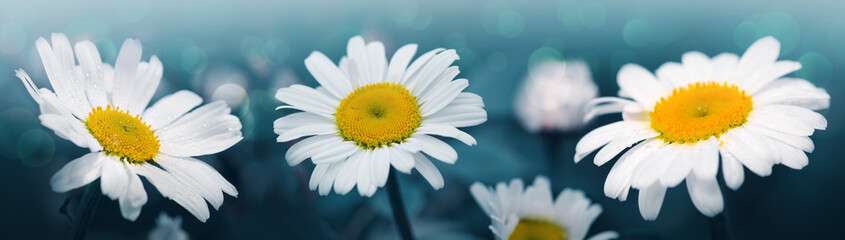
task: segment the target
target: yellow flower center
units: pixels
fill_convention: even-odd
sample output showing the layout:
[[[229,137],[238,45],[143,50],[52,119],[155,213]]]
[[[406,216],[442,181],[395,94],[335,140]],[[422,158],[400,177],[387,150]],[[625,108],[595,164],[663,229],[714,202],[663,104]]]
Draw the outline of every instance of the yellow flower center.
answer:
[[[144,124],[139,116],[132,116],[125,112],[120,111],[119,108],[112,109],[110,105],[105,108],[97,107],[90,112],[88,118],[85,122],[86,127],[91,134],[99,143],[103,147],[103,151],[108,155],[116,156],[129,163],[138,164],[144,163],[153,160],[154,156],[158,153],[160,145],[158,138],[148,125]]]
[[[712,136],[718,137],[730,129],[740,126],[745,123],[747,117],[752,109],[752,99],[743,91],[732,85],[711,82],[709,83],[697,83],[673,90],[672,94],[667,98],[663,98],[654,106],[654,111],[650,112],[651,120],[651,127],[660,134],[659,138],[669,143],[690,143],[708,139]]]
[[[521,219],[508,239],[511,240],[564,240],[568,239],[566,232],[563,228],[549,221],[529,219]]]
[[[354,141],[358,146],[369,149],[373,149],[393,143],[399,143],[410,137],[421,124],[421,115],[415,97],[411,95],[409,91],[401,85],[392,83],[374,83],[358,88],[341,101],[335,113],[336,121],[340,134],[346,141]]]

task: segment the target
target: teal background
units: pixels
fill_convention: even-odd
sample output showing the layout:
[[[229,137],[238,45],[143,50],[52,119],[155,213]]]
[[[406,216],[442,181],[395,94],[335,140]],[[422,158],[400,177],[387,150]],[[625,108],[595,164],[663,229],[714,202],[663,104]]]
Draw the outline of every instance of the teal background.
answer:
[[[489,111],[488,123],[465,129],[479,140],[474,148],[449,140],[461,156],[455,165],[435,163],[445,176],[446,188],[436,192],[416,173],[399,177],[419,239],[490,239],[489,220],[468,194],[467,188],[474,180],[490,184],[518,177],[530,182],[538,173],[551,177],[555,194],[565,187],[580,188],[606,209],[589,232],[617,230],[624,239],[710,239],[710,220],[695,209],[683,184],[669,190],[657,222],[646,222],[639,216],[635,190],[626,203],[604,197],[602,189],[610,164],[597,168],[589,160],[576,165],[571,161],[576,141],[592,128],[621,119],[618,115],[605,116],[578,132],[531,134],[522,129],[513,115],[513,95],[529,67],[545,58],[582,59],[589,64],[602,96],[616,96],[615,74],[624,63],[637,63],[651,70],[668,61],[679,61],[684,52],[696,50],[712,56],[722,52],[742,53],[753,41],[769,34],[782,42],[781,59],[800,61],[804,68],[792,74],[826,89],[831,96],[831,109],[821,111],[828,118],[828,129],[814,134],[816,148],[807,167],[799,171],[777,165],[771,177],[760,178],[747,170],[745,182],[738,191],[724,191],[730,235],[735,239],[825,239],[845,236],[845,178],[840,148],[844,139],[842,104],[845,56],[845,3],[837,1],[726,1],[479,1],[236,1],[230,0],[184,1],[142,0],[88,1],[0,0],[0,236],[9,239],[54,239],[67,237],[70,227],[68,218],[57,211],[68,196],[73,208],[82,190],[61,194],[50,191],[49,177],[66,163],[86,153],[39,124],[37,107],[12,70],[23,67],[40,87],[50,87],[34,46],[35,39],[62,31],[74,42],[89,38],[97,44],[104,61],[113,63],[123,39],[138,38],[144,45],[144,60],[155,54],[165,63],[164,76],[154,100],[182,89],[193,90],[208,100],[227,100],[244,125],[244,141],[215,156],[203,157],[239,189],[240,197],[230,198],[203,224],[173,202],[162,198],[148,183],[149,200],[136,223],[122,219],[116,201],[102,201],[88,235],[93,239],[145,239],[160,211],[184,217],[183,228],[196,239],[395,239],[384,188],[371,199],[360,198],[355,191],[345,196],[319,197],[306,186],[313,164],[306,163],[290,168],[282,159],[290,143],[276,143],[271,121],[291,111],[273,111],[280,103],[272,97],[276,89],[295,83],[317,84],[304,68],[303,59],[312,51],[321,51],[337,62],[345,52],[347,39],[359,34],[369,41],[384,41],[389,56],[401,45],[418,42],[420,51],[441,47],[458,49],[461,77],[470,80],[468,91],[482,95]]]

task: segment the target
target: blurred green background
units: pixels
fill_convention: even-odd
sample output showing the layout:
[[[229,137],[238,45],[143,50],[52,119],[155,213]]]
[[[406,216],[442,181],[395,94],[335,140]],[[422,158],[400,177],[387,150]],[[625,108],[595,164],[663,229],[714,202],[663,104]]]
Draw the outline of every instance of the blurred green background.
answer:
[[[710,239],[710,221],[693,207],[684,185],[669,190],[658,221],[646,222],[639,216],[635,194],[626,203],[604,197],[602,186],[611,164],[596,168],[589,160],[576,165],[571,160],[577,140],[592,128],[620,119],[619,115],[605,116],[578,132],[531,134],[521,128],[513,115],[513,95],[530,66],[546,58],[585,60],[590,66],[602,96],[616,96],[616,72],[625,63],[637,63],[651,70],[668,61],[679,61],[684,52],[696,50],[712,56],[722,52],[742,53],[753,41],[770,34],[782,42],[780,59],[799,60],[804,68],[793,74],[828,90],[831,96],[831,110],[822,111],[829,121],[828,129],[813,136],[816,146],[809,165],[799,172],[777,165],[771,177],[761,178],[747,171],[744,185],[737,191],[725,191],[726,208],[731,234],[735,239],[825,239],[845,236],[845,176],[837,171],[845,166],[836,150],[843,140],[841,102],[844,86],[840,80],[845,74],[845,2],[819,0],[797,1],[656,1],[478,1],[237,1],[231,0],[177,1],[151,0],[82,1],[8,0],[0,2],[0,138],[0,234],[6,239],[53,239],[66,237],[70,228],[69,219],[57,211],[67,197],[77,200],[81,190],[63,194],[52,192],[47,181],[62,165],[86,152],[39,125],[37,106],[12,71],[22,67],[40,87],[50,87],[33,42],[54,32],[65,32],[72,42],[90,38],[97,45],[105,62],[113,63],[123,39],[138,38],[144,45],[144,60],[155,54],[165,63],[164,77],[154,99],[184,89],[195,91],[207,100],[226,100],[243,123],[245,140],[219,155],[203,157],[240,190],[239,198],[228,198],[204,225],[146,184],[150,199],[136,223],[122,219],[116,201],[102,201],[88,235],[93,239],[145,239],[160,211],[183,216],[183,228],[195,239],[395,239],[384,188],[371,199],[360,198],[354,191],[345,196],[320,197],[306,188],[312,165],[308,163],[289,168],[282,158],[290,143],[276,143],[271,121],[291,111],[273,111],[279,103],[272,97],[276,89],[295,83],[317,86],[302,62],[311,51],[321,51],[337,62],[345,52],[347,39],[359,34],[369,41],[384,41],[389,56],[401,45],[418,42],[421,52],[440,47],[458,49],[461,77],[470,80],[469,91],[483,96],[490,117],[486,124],[466,129],[480,144],[470,148],[451,140],[461,156],[455,165],[436,164],[446,179],[446,188],[436,192],[416,173],[399,177],[416,232],[420,239],[490,239],[489,221],[469,195],[466,187],[475,180],[490,184],[518,177],[530,182],[538,173],[551,177],[554,194],[566,187],[580,188],[606,209],[589,232],[617,230],[624,239]]]

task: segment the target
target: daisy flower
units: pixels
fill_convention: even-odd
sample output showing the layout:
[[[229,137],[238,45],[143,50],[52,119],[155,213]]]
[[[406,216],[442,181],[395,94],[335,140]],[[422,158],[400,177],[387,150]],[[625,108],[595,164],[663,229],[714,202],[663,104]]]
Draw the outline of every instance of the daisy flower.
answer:
[[[156,225],[154,229],[150,232],[147,239],[150,240],[188,240],[189,237],[186,231],[181,228],[182,220],[181,216],[170,217],[165,212],[161,212],[159,216],[156,220]]]
[[[134,222],[147,200],[147,194],[139,176],[145,177],[164,197],[174,200],[203,222],[209,218],[208,202],[216,209],[224,202],[223,192],[237,197],[237,190],[212,167],[192,157],[211,154],[223,151],[241,140],[241,125],[237,117],[231,115],[229,107],[221,100],[195,109],[203,100],[191,91],[181,91],[164,97],[148,108],[147,107],[162,77],[162,64],[156,56],[152,56],[149,62],[141,62],[141,46],[139,40],[127,39],[121,48],[114,67],[103,63],[94,44],[89,41],[78,42],[73,49],[64,34],[52,34],[52,46],[43,37],[37,40],[36,45],[53,90],[37,88],[26,72],[20,69],[16,71],[32,98],[38,103],[41,113],[39,118],[44,126],[53,130],[59,137],[69,140],[78,146],[89,149],[90,153],[71,161],[52,176],[50,183],[54,192],[64,192],[84,186],[99,178],[103,195],[118,201],[123,217]],[[75,64],[74,53],[79,64]]]
[[[711,58],[699,52],[689,52],[683,55],[681,63],[667,63],[658,68],[656,76],[640,66],[631,64],[622,67],[618,75],[619,95],[633,100],[610,97],[597,99],[593,103],[600,106],[594,109],[592,115],[622,112],[623,120],[596,129],[584,136],[576,146],[575,163],[601,147],[594,159],[595,164],[601,166],[630,146],[635,145],[622,155],[608,174],[604,188],[605,194],[611,198],[626,199],[630,188],[639,189],[639,208],[644,220],[655,220],[660,210],[666,189],[676,186],[685,180],[691,198],[696,208],[706,216],[714,216],[723,211],[723,198],[716,178],[720,161],[725,184],[736,191],[745,179],[743,167],[760,176],[768,176],[776,163],[795,169],[801,169],[809,163],[805,152],[813,152],[814,145],[809,137],[817,130],[826,129],[826,118],[814,111],[829,107],[829,95],[823,90],[802,79],[782,77],[802,67],[797,61],[777,61],[780,49],[779,41],[769,36],[754,42],[741,57],[730,53],[724,53]]]
[[[386,183],[391,166],[401,172],[408,174],[415,168],[436,190],[444,186],[442,175],[428,158],[430,157],[452,165],[459,157],[453,148],[435,136],[454,138],[468,145],[477,144],[473,137],[457,128],[477,125],[486,121],[486,112],[480,96],[462,91],[469,85],[466,79],[453,80],[459,73],[457,66],[449,66],[459,58],[454,50],[436,49],[423,54],[411,62],[418,45],[409,44],[399,48],[388,63],[382,42],[365,43],[359,35],[349,40],[346,55],[336,65],[323,54],[315,51],[305,61],[305,66],[321,86],[315,89],[300,85],[279,89],[275,98],[288,105],[278,108],[290,108],[303,111],[277,119],[273,124],[280,143],[308,136],[290,147],[285,156],[289,165],[294,166],[309,158],[316,166],[310,178],[309,187],[326,196],[333,188],[337,194],[346,194],[356,186],[360,195],[371,196]]]
[[[570,131],[582,128],[587,123],[583,122],[586,103],[598,96],[598,88],[592,79],[589,67],[582,61],[570,61],[562,62],[553,60],[540,63],[531,69],[521,90],[517,93],[516,102],[516,113],[523,126],[531,132],[538,132],[542,130],[551,130]]]
[[[534,181],[533,185],[525,188],[521,179],[514,179],[508,184],[502,182],[497,184],[495,188],[485,186],[478,182],[473,183],[470,188],[471,193],[484,212],[491,217],[492,223],[489,227],[497,239],[521,240],[536,239],[569,239],[578,240],[585,239],[591,225],[602,212],[602,207],[598,204],[592,204],[581,190],[565,189],[554,199],[551,192],[549,181],[546,177],[538,176]],[[614,239],[618,237],[618,233],[611,231],[606,231],[595,235],[589,239],[593,240],[606,239]]]

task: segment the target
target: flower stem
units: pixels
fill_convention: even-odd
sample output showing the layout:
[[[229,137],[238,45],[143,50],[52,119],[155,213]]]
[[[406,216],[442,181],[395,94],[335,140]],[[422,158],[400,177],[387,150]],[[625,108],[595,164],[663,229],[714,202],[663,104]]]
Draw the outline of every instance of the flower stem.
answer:
[[[397,174],[395,169],[391,169],[391,172],[388,177],[387,185],[387,189],[391,206],[393,212],[394,220],[396,224],[401,236],[403,240],[410,240],[414,239],[407,214],[401,195],[398,181],[396,176]]]
[[[711,239],[718,240],[731,240],[730,234],[728,214],[728,205],[727,196],[723,199],[724,203],[723,211],[710,219]],[[727,193],[726,189],[722,184],[719,186],[721,193]]]
[[[728,231],[728,224],[726,216],[724,212],[715,216],[710,219],[711,239],[718,240],[728,240],[730,239]]]
[[[85,233],[90,223],[97,206],[101,198],[101,190],[99,181],[94,181],[87,186],[77,208],[76,213],[73,218],[72,227],[72,239],[77,240],[84,239]]]

